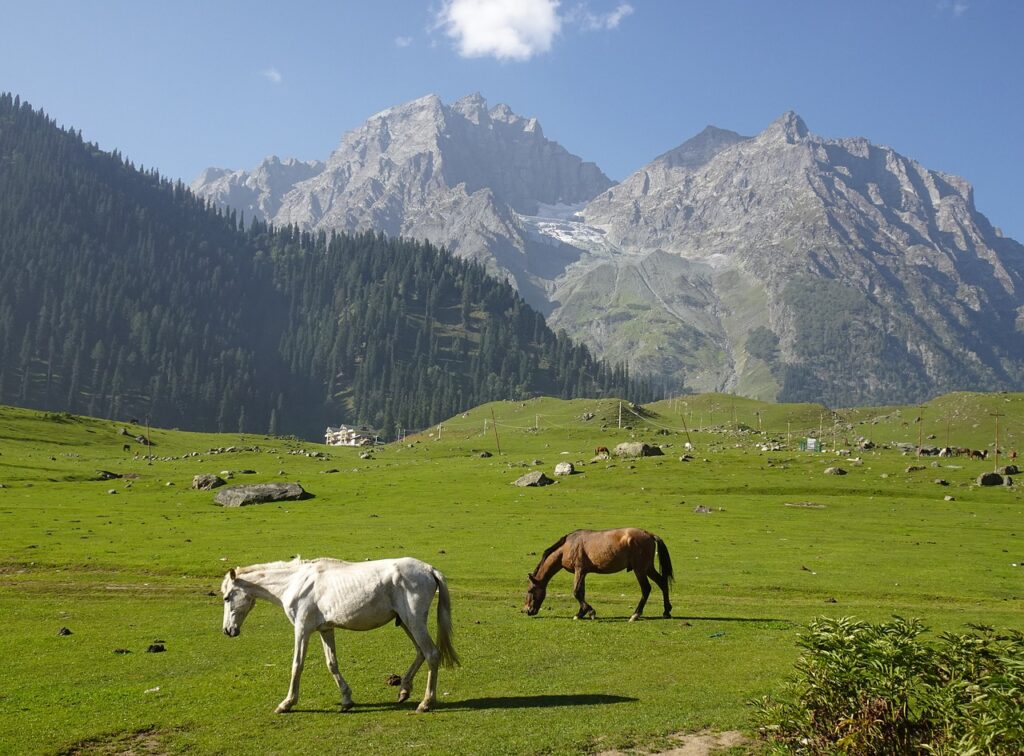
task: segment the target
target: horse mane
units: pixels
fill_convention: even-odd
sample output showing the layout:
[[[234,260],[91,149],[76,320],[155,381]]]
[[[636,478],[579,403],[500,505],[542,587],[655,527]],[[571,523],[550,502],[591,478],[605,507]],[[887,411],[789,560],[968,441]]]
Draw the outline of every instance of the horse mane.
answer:
[[[569,534],[564,535],[544,551],[538,564],[532,574],[535,574],[539,571],[540,567],[549,556],[555,551],[563,546]]]

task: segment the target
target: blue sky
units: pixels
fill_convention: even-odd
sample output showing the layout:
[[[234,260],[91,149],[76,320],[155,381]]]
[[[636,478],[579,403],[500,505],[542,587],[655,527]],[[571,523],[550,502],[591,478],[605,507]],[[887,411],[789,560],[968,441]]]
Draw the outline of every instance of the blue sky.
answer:
[[[799,112],[813,132],[832,137],[863,135],[937,169],[964,176],[974,184],[977,207],[1010,235],[1024,242],[1020,173],[1024,165],[1024,3],[1016,0],[561,0],[393,0],[287,3],[241,2],[68,2],[0,0],[4,32],[0,52],[0,89],[13,91],[108,150],[116,148],[136,162],[189,182],[206,166],[253,168],[266,154],[325,159],[344,133],[382,108],[434,92],[448,102],[472,91],[540,120],[546,134],[618,179],[710,124],[752,135],[788,109]]]

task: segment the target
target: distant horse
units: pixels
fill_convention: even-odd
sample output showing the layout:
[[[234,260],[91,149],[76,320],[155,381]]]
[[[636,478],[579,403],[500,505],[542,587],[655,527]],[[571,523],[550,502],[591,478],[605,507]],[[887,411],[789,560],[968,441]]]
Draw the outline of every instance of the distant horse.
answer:
[[[973,459],[985,460],[987,457],[987,450],[970,450],[970,457]]]
[[[663,616],[669,618],[671,614],[668,585],[674,576],[669,551],[659,536],[635,527],[600,531],[578,530],[565,535],[545,551],[536,569],[528,575],[529,585],[523,612],[531,616],[538,614],[546,595],[547,584],[556,573],[563,569],[575,574],[573,593],[580,606],[576,619],[596,616],[596,611],[585,599],[585,578],[588,573],[608,574],[625,570],[634,572],[643,595],[629,621],[639,620],[651,590],[649,579],[654,581],[663,593],[664,607]],[[661,574],[654,568],[654,557],[657,550]]]
[[[405,701],[411,692],[413,679],[424,660],[428,663],[427,689],[416,711],[427,712],[435,702],[438,664],[449,667],[460,663],[451,640],[452,633],[449,592],[443,575],[430,565],[413,558],[402,558],[353,563],[324,558],[265,563],[231,569],[224,578],[221,588],[224,599],[223,632],[232,637],[238,637],[242,623],[258,598],[264,598],[282,607],[294,626],[294,651],[290,684],[287,696],[276,708],[277,714],[289,711],[298,702],[300,678],[310,637],[315,630],[320,634],[328,667],[342,694],[341,711],[351,710],[353,703],[350,688],[340,674],[335,650],[334,629],[367,630],[378,628],[393,620],[406,632],[416,649],[416,656],[400,683],[399,703]],[[437,613],[438,629],[436,646],[428,633],[427,618],[435,590],[439,593]]]

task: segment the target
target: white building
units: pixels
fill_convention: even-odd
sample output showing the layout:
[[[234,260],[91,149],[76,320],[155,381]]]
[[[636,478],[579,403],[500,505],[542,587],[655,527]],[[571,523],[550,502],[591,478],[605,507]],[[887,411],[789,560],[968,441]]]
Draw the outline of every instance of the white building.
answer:
[[[359,446],[370,445],[374,442],[372,438],[354,429],[344,425],[342,425],[337,428],[327,427],[325,434],[325,441],[326,445]]]

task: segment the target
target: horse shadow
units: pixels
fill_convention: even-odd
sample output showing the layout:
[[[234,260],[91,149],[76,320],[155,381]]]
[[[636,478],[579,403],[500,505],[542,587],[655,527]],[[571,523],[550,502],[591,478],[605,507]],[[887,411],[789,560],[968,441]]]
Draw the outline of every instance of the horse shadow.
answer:
[[[638,698],[606,694],[544,694],[531,696],[506,696],[488,697],[438,702],[435,712],[471,710],[546,708],[607,705],[639,702]],[[416,707],[408,702],[374,702],[362,704],[357,702],[353,708],[346,712],[346,716],[363,713],[373,713],[385,711],[406,711],[413,714]],[[295,709],[290,713],[319,714],[340,714],[339,707],[330,709]]]

